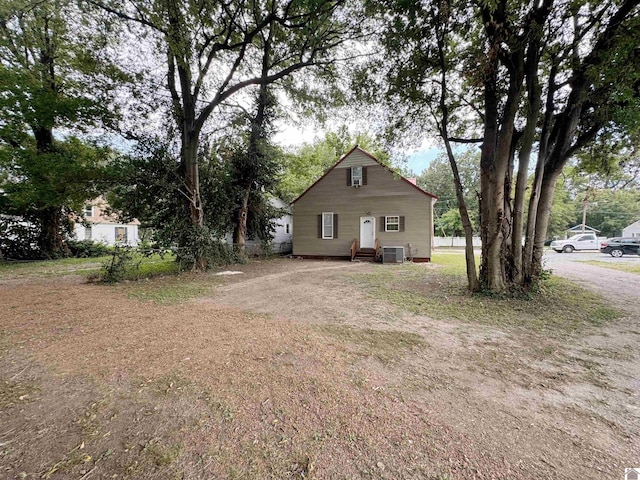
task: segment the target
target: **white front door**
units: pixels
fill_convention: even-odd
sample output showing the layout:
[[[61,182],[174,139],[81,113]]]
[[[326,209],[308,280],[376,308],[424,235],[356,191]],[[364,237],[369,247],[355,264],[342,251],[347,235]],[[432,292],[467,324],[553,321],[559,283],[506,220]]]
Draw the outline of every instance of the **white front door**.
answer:
[[[375,217],[360,217],[360,248],[374,248],[375,242]]]

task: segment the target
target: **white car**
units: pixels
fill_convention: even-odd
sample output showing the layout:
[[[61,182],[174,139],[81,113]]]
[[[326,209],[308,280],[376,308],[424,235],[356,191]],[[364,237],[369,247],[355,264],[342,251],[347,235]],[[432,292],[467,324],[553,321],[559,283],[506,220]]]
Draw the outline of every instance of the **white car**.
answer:
[[[599,241],[595,234],[588,233],[584,234],[578,234],[568,238],[570,239],[553,241],[550,246],[553,250],[559,253],[570,253],[577,250],[599,250],[600,246]]]

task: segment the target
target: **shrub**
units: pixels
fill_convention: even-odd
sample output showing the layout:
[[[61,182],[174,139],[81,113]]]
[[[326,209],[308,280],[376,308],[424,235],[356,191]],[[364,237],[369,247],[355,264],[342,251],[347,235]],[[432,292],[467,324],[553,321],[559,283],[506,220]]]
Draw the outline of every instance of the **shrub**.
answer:
[[[244,261],[233,248],[225,242],[215,238],[211,233],[207,227],[192,227],[183,232],[181,242],[181,246],[172,248],[178,259],[181,269],[189,269],[194,266],[197,258],[206,258],[209,267],[220,265],[225,265]]]
[[[134,259],[134,251],[131,247],[125,246],[116,246],[112,251],[111,258],[103,264],[99,277],[102,282],[107,283],[117,283],[123,281],[131,271],[138,269],[141,261],[141,258],[136,261]]]
[[[89,240],[69,240],[67,243],[69,249],[73,257],[80,258],[94,258],[108,255],[112,252],[112,248],[108,247],[107,245]]]
[[[12,217],[4,217],[0,216],[0,256],[5,259],[22,260],[38,260],[44,258],[37,242],[40,231],[39,228],[29,222],[25,222]]]

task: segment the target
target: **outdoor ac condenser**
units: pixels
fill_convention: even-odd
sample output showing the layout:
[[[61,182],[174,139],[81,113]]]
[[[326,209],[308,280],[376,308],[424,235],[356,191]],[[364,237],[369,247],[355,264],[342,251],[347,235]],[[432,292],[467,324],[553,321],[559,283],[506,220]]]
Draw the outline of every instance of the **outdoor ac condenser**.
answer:
[[[396,247],[397,246],[389,247],[384,246],[383,249],[383,255],[382,257],[383,263],[403,263],[404,259],[404,247],[400,246]]]

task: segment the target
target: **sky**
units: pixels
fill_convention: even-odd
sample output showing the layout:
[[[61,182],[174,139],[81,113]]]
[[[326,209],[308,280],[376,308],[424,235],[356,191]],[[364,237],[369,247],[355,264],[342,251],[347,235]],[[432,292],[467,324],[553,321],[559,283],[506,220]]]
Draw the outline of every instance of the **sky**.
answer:
[[[435,159],[440,152],[439,148],[433,147],[424,147],[410,154],[407,160],[407,166],[415,173],[419,175],[423,170],[427,168],[431,161]]]
[[[323,138],[325,131],[313,126],[305,126],[281,125],[279,131],[274,137],[274,141],[278,144],[284,147],[295,147],[305,143],[311,143],[318,139]],[[403,152],[407,158],[407,167],[418,176],[438,155],[441,151],[426,140],[420,147],[411,149]]]

